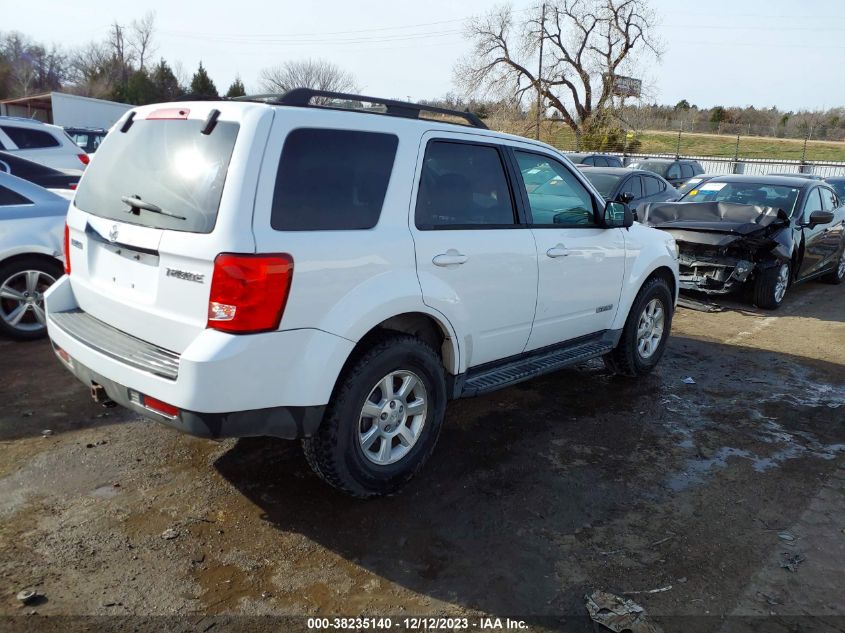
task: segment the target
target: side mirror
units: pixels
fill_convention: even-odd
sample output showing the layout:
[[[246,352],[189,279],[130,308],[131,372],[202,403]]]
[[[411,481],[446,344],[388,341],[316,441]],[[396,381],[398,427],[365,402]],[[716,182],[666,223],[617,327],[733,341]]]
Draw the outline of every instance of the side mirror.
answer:
[[[605,228],[629,228],[634,222],[634,217],[633,213],[627,205],[619,202],[611,201],[605,205],[603,218]]]
[[[834,218],[833,212],[829,211],[818,210],[811,213],[807,227],[812,228],[818,225],[828,224],[832,222]]]
[[[635,198],[634,193],[627,191],[620,193],[617,197],[617,201],[621,202],[625,204],[630,204]]]

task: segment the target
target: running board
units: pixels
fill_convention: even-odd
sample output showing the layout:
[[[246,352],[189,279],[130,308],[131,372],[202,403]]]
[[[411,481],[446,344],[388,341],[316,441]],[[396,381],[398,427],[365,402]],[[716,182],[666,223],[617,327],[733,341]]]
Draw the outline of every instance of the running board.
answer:
[[[515,384],[526,381],[541,375],[556,371],[562,368],[599,357],[611,351],[614,347],[620,332],[607,331],[600,334],[581,339],[566,345],[524,354],[505,362],[469,370],[461,388],[459,397],[470,397],[491,392]]]

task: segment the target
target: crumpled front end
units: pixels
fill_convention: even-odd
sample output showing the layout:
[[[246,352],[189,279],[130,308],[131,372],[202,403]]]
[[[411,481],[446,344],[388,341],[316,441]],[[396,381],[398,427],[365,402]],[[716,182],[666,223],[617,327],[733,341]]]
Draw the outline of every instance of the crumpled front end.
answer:
[[[681,289],[699,291],[711,294],[727,294],[739,289],[763,270],[784,261],[789,261],[793,250],[793,236],[788,217],[778,209],[719,203],[665,203],[648,205],[643,210],[644,222],[654,227],[671,233],[677,242],[679,250],[679,284]]]
[[[679,248],[679,285],[681,289],[701,291],[713,294],[729,294],[741,286],[753,275],[756,266],[753,253],[740,249],[725,249],[678,240]]]

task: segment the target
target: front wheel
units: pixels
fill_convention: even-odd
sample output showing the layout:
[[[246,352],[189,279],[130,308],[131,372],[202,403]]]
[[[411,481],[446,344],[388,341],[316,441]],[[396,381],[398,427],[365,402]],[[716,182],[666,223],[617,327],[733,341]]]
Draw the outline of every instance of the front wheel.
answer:
[[[606,365],[613,373],[631,377],[639,377],[652,371],[662,356],[670,332],[673,313],[673,297],[669,285],[663,278],[654,277],[646,281],[640,290],[631,308],[618,344],[604,359]]]
[[[63,273],[61,264],[36,256],[25,256],[0,265],[0,332],[19,340],[31,340],[43,337],[46,333],[46,318],[44,308],[44,293]]]
[[[432,452],[439,435],[445,413],[446,393],[444,370],[441,361],[433,349],[420,340],[408,335],[397,334],[387,336],[358,357],[343,373],[319,429],[315,435],[303,440],[303,449],[307,460],[316,474],[333,486],[353,496],[364,498],[392,493],[405,485],[423,465]]]
[[[765,309],[777,309],[782,303],[790,283],[790,265],[787,263],[782,263],[765,269],[758,274],[754,282],[754,303],[759,307]]]

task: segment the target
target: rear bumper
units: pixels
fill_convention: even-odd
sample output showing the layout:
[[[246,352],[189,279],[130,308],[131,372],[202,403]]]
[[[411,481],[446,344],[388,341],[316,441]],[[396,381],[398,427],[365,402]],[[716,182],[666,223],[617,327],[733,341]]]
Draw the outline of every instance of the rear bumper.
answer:
[[[316,430],[342,367],[354,347],[352,341],[315,329],[292,330],[239,336],[212,330],[200,330],[195,339],[180,353],[160,349],[113,328],[93,318],[62,319],[62,314],[73,317],[73,311],[80,312],[69,277],[65,276],[53,285],[45,297],[48,332],[53,344],[66,352],[73,361],[72,372],[89,387],[93,382],[103,386],[110,399],[148,417],[190,433],[206,437],[241,437],[266,435],[285,438],[308,436]],[[158,414],[131,400],[133,394],[151,397],[179,409],[180,415],[172,419]]]
[[[146,417],[191,435],[213,439],[236,437],[270,436],[285,439],[294,439],[311,436],[318,429],[326,406],[294,407],[280,407],[221,413],[205,413],[183,410],[175,417],[169,417],[148,409],[132,397],[133,390],[126,386],[99,374],[72,357],[69,362],[59,356],[60,360],[82,383],[89,387],[96,384],[102,386],[110,400]],[[62,349],[54,342],[53,347]]]

